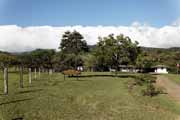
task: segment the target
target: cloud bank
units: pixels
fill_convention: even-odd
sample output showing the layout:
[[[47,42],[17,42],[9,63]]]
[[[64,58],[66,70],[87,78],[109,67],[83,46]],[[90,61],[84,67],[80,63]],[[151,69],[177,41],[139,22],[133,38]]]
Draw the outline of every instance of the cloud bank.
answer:
[[[141,25],[140,23],[136,22],[129,26],[67,26],[61,27],[43,26],[21,27],[14,25],[8,25],[0,26],[0,50],[12,52],[19,52],[32,50],[38,48],[43,48],[58,49],[60,43],[61,37],[64,32],[68,30],[72,31],[75,30],[79,31],[84,37],[88,44],[92,45],[97,43],[98,41],[98,37],[101,36],[101,37],[106,36],[112,33],[116,35],[121,34],[121,33],[125,35],[130,37],[133,41],[137,40],[140,44],[140,46],[151,47],[158,47],[162,48],[175,47],[180,47],[180,20],[177,20],[171,25],[158,28],[147,25]]]

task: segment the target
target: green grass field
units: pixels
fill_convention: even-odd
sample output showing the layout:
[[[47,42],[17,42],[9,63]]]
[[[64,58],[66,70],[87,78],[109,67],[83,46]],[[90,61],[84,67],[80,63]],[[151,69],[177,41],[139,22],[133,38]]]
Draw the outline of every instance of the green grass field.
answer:
[[[32,85],[28,85],[28,76],[24,74],[24,88],[19,88],[19,74],[15,73],[9,73],[9,95],[3,95],[3,85],[2,74],[0,77],[0,119],[5,120],[17,119],[17,118],[25,120],[175,120],[180,113],[180,107],[172,100],[165,95],[161,95],[154,97],[148,97],[142,96],[140,91],[143,87],[138,86],[134,88],[132,92],[128,92],[128,82],[134,79],[125,75],[121,77],[103,76],[99,75],[111,75],[111,73],[83,73],[83,75],[90,75],[87,77],[83,77],[78,80],[75,78],[67,78],[64,82],[63,76],[59,73],[54,74],[50,76],[46,74],[41,74],[41,77],[33,81]]]
[[[180,75],[174,74],[168,74],[166,75],[171,81],[172,79],[175,83],[180,84]]]

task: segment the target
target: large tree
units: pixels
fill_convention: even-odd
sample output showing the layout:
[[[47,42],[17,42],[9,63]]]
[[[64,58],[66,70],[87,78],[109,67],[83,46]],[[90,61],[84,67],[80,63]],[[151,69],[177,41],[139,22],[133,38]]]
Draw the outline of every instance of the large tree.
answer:
[[[32,62],[34,68],[45,68],[52,69],[53,67],[53,58],[55,54],[55,50],[53,49],[37,49],[33,51],[29,54],[31,54]]]
[[[59,47],[61,51],[68,54],[69,53],[73,53],[77,55],[81,52],[86,52],[88,51],[88,47],[86,41],[85,41],[83,36],[78,32],[77,31],[73,31],[73,32],[68,31],[64,33],[61,40],[60,47]]]
[[[101,38],[102,37],[99,37],[99,41],[97,44],[94,55],[96,56],[96,65],[99,71],[100,70],[108,70],[108,68],[113,68],[118,69],[118,66],[122,64],[128,65],[126,64],[132,64],[134,65],[136,61],[137,57],[140,52],[140,48],[138,46],[138,42],[134,41],[136,42],[133,43],[130,38],[125,36],[121,34],[117,36],[115,36],[112,34],[109,35],[109,36]]]
[[[82,59],[80,55],[86,52],[88,52],[88,46],[85,40],[84,39],[84,38],[80,33],[76,31],[70,32],[71,31],[66,31],[63,35],[61,41],[59,49],[60,49],[60,58],[62,62],[65,66],[63,67],[68,68],[74,67],[73,68],[77,69],[77,66],[82,64]]]

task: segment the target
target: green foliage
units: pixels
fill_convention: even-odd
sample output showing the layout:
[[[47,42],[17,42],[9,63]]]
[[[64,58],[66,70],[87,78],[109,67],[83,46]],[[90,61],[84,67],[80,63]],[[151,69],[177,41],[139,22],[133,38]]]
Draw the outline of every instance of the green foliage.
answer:
[[[62,37],[59,49],[61,50],[59,54],[56,55],[55,61],[58,60],[62,61],[61,62],[57,64],[56,65],[56,66],[60,66],[61,68],[60,70],[68,69],[73,68],[77,69],[77,66],[81,65],[81,66],[83,65],[83,61],[82,54],[84,54],[84,53],[89,51],[89,49],[85,40],[83,40],[83,36],[78,32],[77,31],[73,31],[73,32],[68,31],[64,33]],[[61,65],[62,64],[64,65]]]
[[[77,31],[73,31],[73,32],[68,31],[64,33],[61,40],[60,47],[59,47],[62,52],[67,54],[71,54],[73,53],[77,55],[78,54],[81,52],[86,52],[88,51],[88,47],[86,42],[87,41],[83,40],[83,36],[78,32]]]
[[[159,94],[163,94],[164,93],[164,89],[163,88],[155,87],[152,83],[148,83],[146,87],[147,88],[142,90],[142,94],[145,96],[150,96],[151,97],[159,95]]]
[[[139,54],[136,60],[136,67],[142,70],[140,71],[145,73],[149,72],[152,72],[152,70],[151,70],[154,65],[156,65],[157,62],[155,61],[155,57],[152,56],[147,54],[147,52],[143,52],[145,51],[141,52],[141,54]]]
[[[65,54],[61,52],[60,52],[55,55],[53,60],[54,66],[57,71],[61,71],[69,69],[73,69],[77,67],[75,66],[82,66],[84,62],[82,56],[80,55],[76,56],[75,54]]]
[[[27,67],[35,68],[36,67],[51,68],[53,67],[53,58],[55,54],[55,50],[51,49],[36,49],[36,50],[29,52],[27,52],[17,55],[18,60],[18,64]]]
[[[12,65],[17,61],[16,56],[10,54],[4,53],[0,53],[0,67],[11,66]]]
[[[139,86],[145,87],[145,88],[141,90],[141,91],[144,97],[145,96],[151,96],[149,97],[157,96],[159,94],[165,93],[162,91],[164,90],[158,87],[156,87],[155,88],[154,83],[156,83],[156,77],[153,76],[149,74],[143,74],[141,75],[137,75],[134,80],[134,81],[128,83],[128,88],[131,93],[132,91],[134,86],[138,85]]]
[[[125,37],[125,36],[121,34],[115,37],[113,36],[115,35],[111,34],[109,36],[102,38],[100,37],[95,50],[94,53],[94,57],[95,55],[97,62],[96,60],[96,65],[98,68],[99,69],[105,70],[109,68],[109,67],[118,69],[117,67],[121,64],[134,64],[136,60],[139,53],[140,53],[140,49],[138,46],[138,42],[133,43],[129,37]]]
[[[36,50],[35,50],[30,53],[32,58],[32,64],[36,67],[52,68],[53,68],[53,58],[55,54],[55,50],[51,49],[38,49]]]
[[[149,74],[141,74],[143,75],[139,75],[135,77],[135,81],[136,85],[141,85],[141,86],[145,84],[151,83],[155,83],[156,81],[156,77],[153,76]]]
[[[82,58],[84,62],[84,66],[86,66],[87,70],[92,71],[93,71],[94,67],[95,67],[96,57],[91,53],[88,54],[84,55],[83,54]]]

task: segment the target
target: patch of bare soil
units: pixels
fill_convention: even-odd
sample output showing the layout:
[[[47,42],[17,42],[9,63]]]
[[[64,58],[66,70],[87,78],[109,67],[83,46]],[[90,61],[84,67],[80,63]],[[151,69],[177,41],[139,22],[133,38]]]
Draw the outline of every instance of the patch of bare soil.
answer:
[[[180,85],[179,85],[174,82],[170,80],[168,80],[170,79],[166,77],[161,75],[158,75],[157,78],[156,85],[165,89],[168,95],[179,103],[180,103]],[[180,116],[178,116],[176,120],[180,120]]]
[[[174,99],[179,102],[180,102],[180,85],[179,85],[174,82],[170,80],[166,77],[161,75],[158,75],[157,77],[157,81],[156,82],[157,86],[161,87],[165,89],[166,89],[167,94]]]

